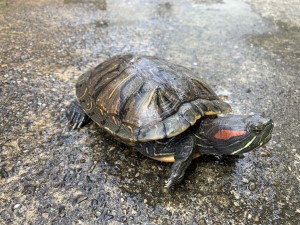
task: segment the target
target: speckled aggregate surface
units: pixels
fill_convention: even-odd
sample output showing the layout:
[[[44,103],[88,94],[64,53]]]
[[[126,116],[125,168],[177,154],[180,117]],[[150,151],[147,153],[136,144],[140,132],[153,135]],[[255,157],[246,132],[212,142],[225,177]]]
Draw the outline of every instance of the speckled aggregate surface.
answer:
[[[231,0],[146,1],[96,0],[46,0],[32,1],[0,0],[0,210],[0,224],[292,224],[300,224],[300,153],[299,149],[300,117],[299,111],[300,79],[300,3],[295,0],[275,1],[249,0],[245,1]],[[239,158],[233,157],[216,158],[203,156],[193,162],[183,183],[172,190],[164,190],[163,185],[169,174],[170,165],[151,160],[121,144],[117,143],[93,123],[79,130],[72,130],[64,117],[65,109],[74,98],[74,85],[79,75],[111,56],[127,52],[155,55],[191,68],[231,105],[236,114],[260,113],[272,118],[276,124],[272,140],[263,148]]]

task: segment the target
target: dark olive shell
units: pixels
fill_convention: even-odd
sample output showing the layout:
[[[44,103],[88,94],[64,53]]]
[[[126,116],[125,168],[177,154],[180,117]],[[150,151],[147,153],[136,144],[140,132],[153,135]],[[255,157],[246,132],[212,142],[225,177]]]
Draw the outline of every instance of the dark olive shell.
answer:
[[[102,63],[92,70],[82,75],[79,79],[76,85],[76,93],[79,101],[85,112],[101,127],[110,133],[126,142],[144,142],[152,140],[157,140],[175,136],[183,132],[191,126],[204,115],[212,115],[231,111],[230,106],[219,98],[208,85],[195,76],[192,71],[186,68],[155,57],[131,55],[130,54],[116,56],[109,59]]]

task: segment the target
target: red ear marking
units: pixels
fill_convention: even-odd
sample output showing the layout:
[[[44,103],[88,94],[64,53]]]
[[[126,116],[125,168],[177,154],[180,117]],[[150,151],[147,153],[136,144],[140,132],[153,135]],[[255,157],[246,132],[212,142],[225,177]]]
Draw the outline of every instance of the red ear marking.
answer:
[[[219,131],[213,136],[217,139],[227,140],[233,137],[245,135],[243,134],[246,134],[246,131],[241,130],[243,131],[227,130],[221,130]]]

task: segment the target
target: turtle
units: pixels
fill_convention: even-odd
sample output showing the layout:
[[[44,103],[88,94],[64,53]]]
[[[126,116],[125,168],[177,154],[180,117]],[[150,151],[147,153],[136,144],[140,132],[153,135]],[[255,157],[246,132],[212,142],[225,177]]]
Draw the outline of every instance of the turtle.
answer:
[[[270,140],[274,124],[272,120],[258,115],[235,115],[229,114],[232,110],[230,105],[224,101],[203,81],[191,70],[158,57],[133,54],[115,55],[79,77],[76,84],[76,92],[77,100],[72,102],[66,111],[66,116],[74,129],[80,128],[92,121],[117,140],[132,147],[144,155],[163,162],[172,162],[170,176],[165,184],[166,189],[172,187],[183,180],[184,175],[192,160],[204,154],[209,155],[239,155],[264,145]]]

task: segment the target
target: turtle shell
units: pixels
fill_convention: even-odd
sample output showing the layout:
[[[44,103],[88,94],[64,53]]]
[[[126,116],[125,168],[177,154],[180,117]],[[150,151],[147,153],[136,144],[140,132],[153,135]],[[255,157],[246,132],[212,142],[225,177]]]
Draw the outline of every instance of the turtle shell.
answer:
[[[143,142],[172,137],[177,135],[185,131],[199,119],[205,115],[212,115],[231,111],[231,107],[220,99],[207,84],[195,76],[192,71],[186,68],[155,57],[133,55],[132,54],[115,56],[105,61],[92,70],[82,75],[78,80],[76,86],[76,95],[83,109],[91,118],[96,123],[111,134],[125,142]]]

